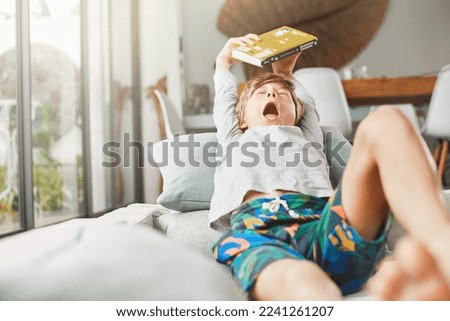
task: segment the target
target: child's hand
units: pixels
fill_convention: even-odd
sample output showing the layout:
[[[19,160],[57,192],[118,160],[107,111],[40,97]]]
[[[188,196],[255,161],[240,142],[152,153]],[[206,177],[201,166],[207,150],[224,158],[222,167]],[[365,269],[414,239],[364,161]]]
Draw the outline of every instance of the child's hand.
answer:
[[[293,70],[295,66],[297,60],[301,54],[301,52],[300,52],[298,53],[297,53],[272,63],[272,67],[274,72],[280,74],[289,79],[293,79]]]
[[[219,54],[216,59],[216,70],[225,69],[229,70],[232,65],[238,61],[232,58],[231,53],[233,44],[246,45],[253,45],[256,41],[260,41],[258,35],[254,34],[247,34],[246,36],[230,38],[225,45]]]

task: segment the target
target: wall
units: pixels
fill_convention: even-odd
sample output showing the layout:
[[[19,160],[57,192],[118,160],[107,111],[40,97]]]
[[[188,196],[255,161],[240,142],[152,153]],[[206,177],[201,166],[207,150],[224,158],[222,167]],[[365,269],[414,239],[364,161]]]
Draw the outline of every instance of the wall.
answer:
[[[369,76],[397,76],[421,74],[436,71],[450,62],[450,40],[448,36],[448,30],[450,30],[450,20],[448,16],[450,9],[450,0],[391,0],[382,26],[366,49],[349,64],[353,66],[367,64]],[[206,83],[211,87],[211,95],[213,86],[212,80],[214,59],[223,46],[227,38],[217,30],[216,25],[217,16],[225,0],[208,1],[202,0],[190,0],[185,2],[185,8],[183,12],[185,69],[186,88],[195,83]],[[239,66],[236,71],[240,79],[243,79],[243,74]]]
[[[142,100],[142,122],[143,142],[145,146],[150,142],[155,142],[160,140],[158,123],[155,110],[153,104],[146,96],[146,88],[156,84],[159,79],[167,75],[168,92],[171,99],[177,107],[180,116],[182,112],[182,106],[184,86],[182,86],[183,69],[179,46],[181,34],[181,20],[180,16],[183,5],[182,1],[174,0],[145,0],[140,2],[140,39]],[[159,192],[159,170],[146,165],[144,171],[144,202],[154,202]],[[143,156],[147,162],[147,154]]]
[[[215,57],[227,40],[227,37],[218,30],[216,26],[217,19],[220,9],[226,0],[216,0],[212,1],[198,0],[189,0],[184,2],[184,8],[182,16],[183,22],[183,43],[185,67],[185,86],[187,93],[191,85],[196,84],[206,84],[209,86],[212,98],[213,92],[213,83],[212,79],[214,70]],[[243,74],[238,67],[237,69]],[[190,112],[186,109],[185,112]]]
[[[364,64],[368,66],[369,74],[373,76],[396,76],[413,75],[434,72],[450,62],[450,39],[447,34],[450,29],[450,20],[448,14],[450,10],[450,1],[446,0],[391,0],[388,9],[384,22],[373,40],[367,47],[352,63],[353,65]]]

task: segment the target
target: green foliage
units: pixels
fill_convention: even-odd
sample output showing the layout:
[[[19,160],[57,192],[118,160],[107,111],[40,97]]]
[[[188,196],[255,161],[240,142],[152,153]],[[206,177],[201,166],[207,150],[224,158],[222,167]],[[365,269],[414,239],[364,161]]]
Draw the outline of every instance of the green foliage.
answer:
[[[43,166],[33,165],[33,180],[34,186],[36,191],[35,200],[41,206],[44,211],[52,211],[59,210],[63,209],[63,189],[64,183],[60,167],[54,166]]]
[[[35,203],[39,204],[43,211],[48,212],[63,210],[66,205],[64,199],[68,197],[79,204],[83,203],[83,181],[82,160],[82,156],[77,156],[76,164],[70,165],[62,165],[51,158],[50,153],[51,147],[55,140],[54,135],[54,118],[52,114],[50,106],[44,105],[38,110],[38,114],[33,125],[33,177],[34,197]],[[19,197],[16,189],[14,189],[2,199],[0,199],[0,224],[6,220],[10,221],[19,219]],[[68,166],[73,168],[76,172],[77,195],[63,195],[69,193],[65,185],[63,171]],[[7,182],[7,167],[3,165],[0,168],[0,192],[5,190]]]
[[[63,178],[59,164],[50,157],[50,150],[54,141],[53,126],[54,121],[50,106],[46,104],[38,109],[34,126],[33,131],[33,183],[35,194],[35,200],[41,207],[45,211],[53,211],[63,209],[63,189],[64,185]]]
[[[16,190],[12,190],[0,200],[0,223],[6,220],[12,221],[13,220],[18,220],[19,217],[18,212],[19,208],[18,199],[18,194]],[[4,191],[7,186],[7,170],[6,166],[0,166],[0,192]]]
[[[78,196],[78,203],[81,205],[84,201],[84,191],[83,186],[84,188],[83,175],[83,159],[81,155],[78,155],[77,158],[77,176]]]
[[[33,130],[33,145],[41,148],[46,153],[46,157],[50,159],[49,155],[50,149],[54,141],[53,135],[54,129],[53,123],[54,121],[50,106],[44,104],[39,110],[39,114],[35,117],[39,119],[37,124]]]
[[[6,182],[7,176],[6,178],[7,172],[7,170],[5,165],[1,166],[0,167],[0,192],[4,190],[6,187]]]
[[[64,183],[60,167],[56,166],[45,166],[33,165],[33,182],[35,190],[35,200],[41,207],[45,211],[54,211],[63,209],[63,189]],[[11,220],[18,216],[18,193],[14,189],[2,199],[0,199],[0,212],[3,216],[3,220],[7,219]],[[6,166],[0,166],[0,191],[3,191],[6,187]]]

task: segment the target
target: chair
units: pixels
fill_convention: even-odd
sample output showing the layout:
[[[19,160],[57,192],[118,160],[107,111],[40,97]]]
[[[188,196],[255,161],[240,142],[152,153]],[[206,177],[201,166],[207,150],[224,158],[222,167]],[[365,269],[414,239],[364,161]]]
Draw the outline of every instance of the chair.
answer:
[[[331,126],[339,128],[345,137],[348,139],[352,136],[352,125],[350,111],[342,84],[338,73],[335,69],[319,67],[307,68],[300,69],[294,72],[294,76],[306,89],[314,98],[320,118],[319,122],[321,126]]]
[[[413,104],[397,104],[393,105],[389,105],[392,106],[400,111],[406,116],[413,126],[415,128],[419,131],[421,130],[421,123],[418,118]],[[372,106],[369,111],[370,113],[375,111],[379,106]]]
[[[177,134],[182,135],[186,133],[184,125],[182,120],[179,116],[175,109],[175,107],[169,97],[163,92],[155,88],[151,88],[150,92],[154,93],[154,96],[150,96],[154,100],[155,106],[158,114],[160,131],[161,139],[171,139]],[[162,191],[163,187],[163,177],[160,175],[159,190]],[[157,102],[154,99],[156,96]]]
[[[422,131],[422,135],[438,139],[438,144],[434,153],[434,159],[438,166],[438,171],[440,179],[444,184],[444,172],[449,150],[450,134],[450,64],[441,69],[434,86],[430,102],[426,116],[424,127]]]
[[[157,89],[155,89],[154,92],[158,100],[159,104],[161,108],[161,112],[163,117],[165,133],[166,138],[170,138],[177,134],[181,135],[186,133],[184,125],[182,120],[179,116],[173,104],[168,96],[164,93]]]

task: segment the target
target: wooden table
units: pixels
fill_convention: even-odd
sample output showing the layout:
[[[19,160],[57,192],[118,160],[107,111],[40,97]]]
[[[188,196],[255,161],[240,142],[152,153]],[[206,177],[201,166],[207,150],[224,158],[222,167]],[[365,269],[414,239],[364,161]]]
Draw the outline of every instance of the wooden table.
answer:
[[[375,78],[359,79],[343,80],[342,82],[349,106],[354,107],[365,105],[398,104],[405,103],[417,104],[417,105],[429,103],[436,79],[436,76],[428,76],[426,77],[408,77],[386,78]]]

